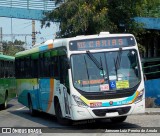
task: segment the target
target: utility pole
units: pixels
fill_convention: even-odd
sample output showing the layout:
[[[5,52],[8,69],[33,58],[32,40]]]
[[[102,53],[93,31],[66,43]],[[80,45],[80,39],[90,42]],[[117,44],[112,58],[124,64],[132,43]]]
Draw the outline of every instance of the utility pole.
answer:
[[[35,26],[35,20],[32,20],[32,46],[35,45],[36,41],[36,37]]]
[[[0,27],[0,54],[3,54],[3,50],[2,41],[2,27]]]
[[[11,40],[13,44],[13,38],[14,40],[13,35],[13,28],[12,23],[13,25],[12,21],[12,17],[11,19],[11,36],[12,34],[11,39]]]

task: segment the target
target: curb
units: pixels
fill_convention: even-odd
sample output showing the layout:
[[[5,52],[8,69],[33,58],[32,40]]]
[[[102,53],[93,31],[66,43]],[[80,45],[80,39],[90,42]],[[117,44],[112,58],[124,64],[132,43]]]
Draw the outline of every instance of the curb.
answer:
[[[160,115],[160,111],[145,111],[145,115]]]

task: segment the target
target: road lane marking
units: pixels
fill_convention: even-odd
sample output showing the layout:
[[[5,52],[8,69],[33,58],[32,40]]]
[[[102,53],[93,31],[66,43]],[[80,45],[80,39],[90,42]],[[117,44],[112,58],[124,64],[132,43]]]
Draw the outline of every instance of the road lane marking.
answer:
[[[27,106],[22,107],[15,110],[21,110],[25,108]]]

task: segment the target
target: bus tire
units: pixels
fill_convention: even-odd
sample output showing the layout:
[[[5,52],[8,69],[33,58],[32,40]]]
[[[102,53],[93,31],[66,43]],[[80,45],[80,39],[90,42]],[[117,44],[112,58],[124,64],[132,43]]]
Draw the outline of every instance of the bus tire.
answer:
[[[3,105],[2,103],[2,108],[3,110],[7,108],[7,103],[8,105],[7,101],[8,97],[8,93],[6,91],[5,95],[5,99]]]
[[[28,99],[28,105],[29,111],[31,115],[32,116],[36,116],[36,112],[37,114],[36,110],[33,109],[32,100],[31,101],[31,96],[29,94]]]
[[[71,121],[72,120],[67,119],[62,117],[62,113],[61,108],[58,100],[55,104],[55,112],[58,123],[60,123],[62,125],[70,125]]]
[[[120,116],[122,117],[118,117],[110,118],[110,120],[114,123],[120,123],[125,121],[127,117],[128,116]]]

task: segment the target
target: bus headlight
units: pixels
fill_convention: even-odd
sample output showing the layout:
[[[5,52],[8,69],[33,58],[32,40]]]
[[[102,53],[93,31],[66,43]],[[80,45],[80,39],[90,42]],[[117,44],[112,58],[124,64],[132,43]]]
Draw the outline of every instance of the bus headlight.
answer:
[[[72,95],[74,99],[78,106],[83,107],[88,107],[87,104],[84,103],[78,96],[74,95]]]
[[[144,89],[140,91],[134,101],[135,103],[142,100],[142,99],[144,93]]]

